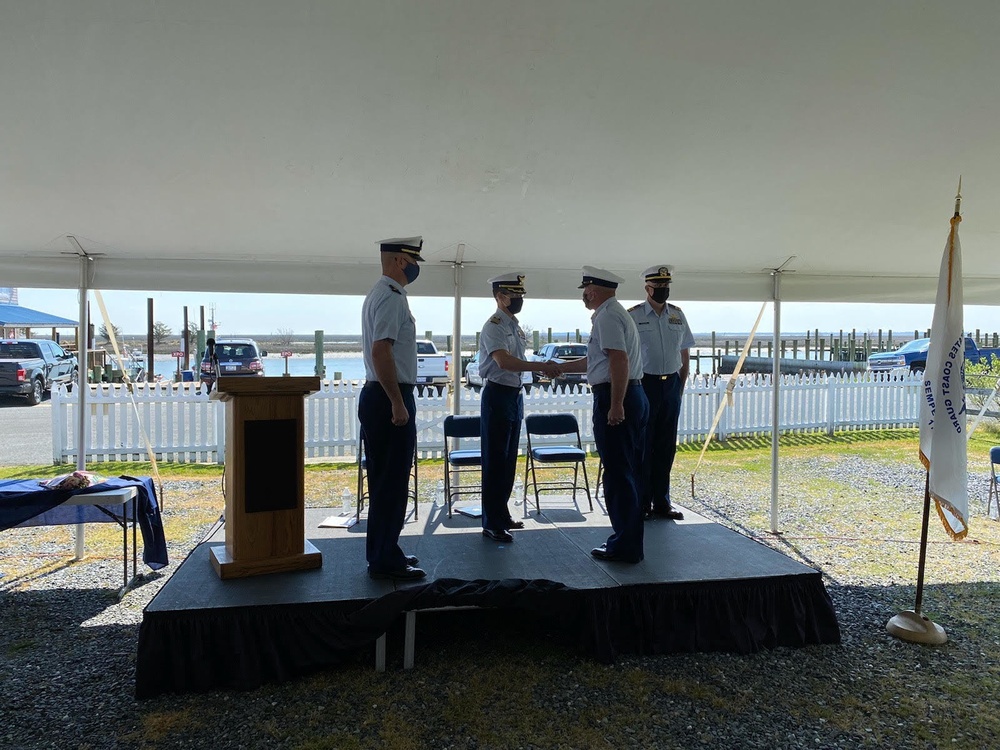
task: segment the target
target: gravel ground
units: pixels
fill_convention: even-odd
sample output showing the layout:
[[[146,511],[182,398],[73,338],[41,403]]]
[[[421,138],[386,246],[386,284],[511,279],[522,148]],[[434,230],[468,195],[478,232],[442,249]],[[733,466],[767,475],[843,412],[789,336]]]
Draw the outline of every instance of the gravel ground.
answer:
[[[903,643],[885,635],[886,620],[913,605],[922,475],[913,465],[862,459],[826,448],[782,460],[781,536],[768,535],[768,457],[763,450],[699,480],[696,496],[674,501],[822,569],[841,624],[843,645],[769,651],[752,655],[706,654],[623,658],[613,665],[601,665],[568,652],[555,638],[505,614],[476,612],[419,617],[417,669],[401,671],[401,653],[390,652],[390,672],[376,676],[368,653],[340,669],[246,693],[169,696],[138,703],[133,697],[135,648],[142,609],[211,524],[212,500],[182,541],[171,543],[171,567],[150,575],[119,604],[109,584],[121,573],[115,557],[67,563],[68,535],[52,529],[12,530],[0,537],[0,686],[0,748],[331,748],[858,748],[998,748],[1000,689],[1000,631],[994,614],[1000,610],[1000,524],[975,515],[967,543],[948,543],[933,517],[924,611],[946,627],[950,643],[932,648]],[[167,496],[215,497],[218,479],[166,482]],[[973,512],[985,508],[986,476],[970,475]],[[694,466],[688,455],[675,476]],[[793,488],[809,484],[809,499]],[[491,638],[476,638],[488,625]]]

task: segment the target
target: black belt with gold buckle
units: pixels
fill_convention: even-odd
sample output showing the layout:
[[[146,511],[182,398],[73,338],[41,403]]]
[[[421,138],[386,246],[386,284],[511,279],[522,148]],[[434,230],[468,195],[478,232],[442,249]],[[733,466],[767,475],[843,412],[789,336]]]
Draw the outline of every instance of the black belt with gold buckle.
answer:
[[[662,375],[654,374],[644,373],[643,380],[647,380],[664,381],[676,376],[676,373],[666,374]]]

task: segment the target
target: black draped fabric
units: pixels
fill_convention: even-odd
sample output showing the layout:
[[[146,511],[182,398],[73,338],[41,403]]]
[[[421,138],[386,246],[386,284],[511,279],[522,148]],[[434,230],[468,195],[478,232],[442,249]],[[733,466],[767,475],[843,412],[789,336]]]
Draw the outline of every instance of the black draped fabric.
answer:
[[[577,640],[580,650],[604,662],[611,662],[620,654],[662,654],[666,653],[724,651],[745,654],[768,648],[840,643],[840,632],[833,606],[819,574],[777,577],[779,578],[676,583],[669,586],[637,585],[586,592]]]
[[[648,654],[721,650],[744,653],[772,647],[840,643],[840,634],[833,607],[818,573],[780,578],[691,583],[624,586],[611,589],[574,589],[546,580],[478,580],[440,579],[424,585],[410,586],[368,602],[327,602],[155,612],[147,610],[140,629],[136,675],[136,697],[145,698],[168,692],[206,691],[213,689],[251,689],[268,682],[281,682],[341,663],[376,640],[404,611],[453,606],[516,608],[542,617],[587,655],[609,662],[622,653]]]
[[[52,525],[99,522],[107,522],[110,516],[91,506],[58,507],[75,495],[84,495],[126,487],[135,487],[137,492],[136,501],[137,518],[144,542],[143,561],[154,571],[168,565],[168,553],[154,484],[150,477],[139,478],[123,476],[118,478],[111,478],[88,487],[69,490],[43,487],[36,479],[0,481],[0,531],[22,525]],[[111,512],[110,507],[107,512],[124,524],[125,518]]]
[[[366,603],[326,602],[144,613],[139,635],[136,677],[136,697],[150,697],[163,692],[205,691],[217,688],[250,689],[268,682],[279,682],[345,661],[359,649],[368,647],[405,611],[450,606],[517,607],[537,611],[559,606],[559,594],[571,591],[564,585],[547,581],[439,579],[425,585],[407,587]]]

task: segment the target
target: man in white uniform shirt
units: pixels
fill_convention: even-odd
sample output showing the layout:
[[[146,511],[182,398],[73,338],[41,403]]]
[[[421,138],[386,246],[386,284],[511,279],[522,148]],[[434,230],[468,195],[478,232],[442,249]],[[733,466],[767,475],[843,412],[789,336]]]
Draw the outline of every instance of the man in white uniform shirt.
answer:
[[[561,372],[586,372],[593,394],[593,424],[595,441],[604,466],[603,480],[607,510],[614,532],[605,543],[590,553],[600,560],[637,563],[643,559],[643,522],[639,499],[641,466],[649,407],[641,385],[642,369],[639,338],[634,322],[615,297],[616,289],[623,279],[606,270],[584,265],[581,285],[585,307],[594,311],[587,357],[560,365]]]
[[[397,542],[404,525],[410,473],[416,445],[415,405],[413,393],[417,367],[416,329],[404,288],[418,277],[422,237],[387,239],[380,243],[382,275],[365,299],[362,310],[362,341],[366,380],[358,402],[358,414],[361,425],[367,466],[370,498],[366,538],[366,553],[369,575],[374,578],[409,580],[424,578],[425,571],[417,567],[418,558],[404,554]]]
[[[642,384],[650,405],[650,415],[647,427],[644,453],[641,500],[645,519],[660,517],[678,520],[684,515],[672,507],[670,495],[670,475],[676,452],[677,434],[682,394],[689,372],[689,351],[696,341],[681,309],[666,302],[672,277],[669,266],[659,265],[646,269],[643,275],[647,300],[627,310],[636,324],[640,336],[643,368]]]
[[[483,536],[497,542],[513,542],[510,530],[523,528],[523,522],[514,520],[509,513],[508,502],[514,482],[523,411],[521,372],[538,371],[554,375],[557,365],[525,360],[525,337],[516,316],[522,308],[524,295],[524,274],[507,273],[489,279],[497,305],[497,312],[486,321],[480,335],[480,373],[484,385],[481,402],[482,506]]]

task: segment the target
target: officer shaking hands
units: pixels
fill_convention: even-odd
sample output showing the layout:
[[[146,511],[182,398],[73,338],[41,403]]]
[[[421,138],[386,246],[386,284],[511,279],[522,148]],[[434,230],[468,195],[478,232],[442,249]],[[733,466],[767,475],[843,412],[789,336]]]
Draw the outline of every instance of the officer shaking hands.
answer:
[[[516,316],[522,308],[525,291],[523,274],[507,273],[488,279],[497,303],[497,311],[484,323],[480,337],[480,372],[484,385],[481,402],[482,502],[483,537],[499,542],[513,542],[510,530],[523,528],[523,522],[513,520],[509,512],[508,501],[514,483],[519,439],[523,417],[523,398],[520,372],[537,371],[553,376],[558,370],[556,364],[525,361],[525,337]]]
[[[605,501],[614,533],[599,547],[592,550],[591,555],[601,560],[637,563],[643,559],[643,521],[640,505],[639,486],[649,406],[641,384],[642,370],[639,336],[634,322],[615,297],[617,287],[624,279],[604,269],[584,266],[581,286],[583,302],[593,312],[587,357],[559,365],[560,372],[586,372],[593,394],[593,425],[595,442],[604,466]]]
[[[627,310],[639,332],[643,368],[642,385],[649,403],[650,412],[645,441],[641,495],[644,518],[660,517],[680,520],[684,514],[672,508],[670,496],[670,475],[675,457],[679,416],[683,389],[689,373],[689,349],[696,343],[682,310],[667,302],[672,276],[668,265],[648,267],[643,273],[646,301]]]
[[[386,239],[379,244],[382,275],[365,298],[362,310],[362,340],[366,382],[359,398],[358,411],[368,471],[370,502],[367,524],[366,551],[369,575],[373,578],[408,580],[423,578],[426,572],[418,567],[417,557],[405,555],[398,543],[405,519],[409,479],[416,446],[415,402],[413,393],[417,367],[416,326],[408,305],[405,287],[417,279],[420,269],[422,237]]]

